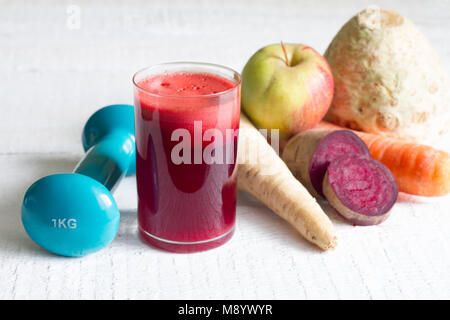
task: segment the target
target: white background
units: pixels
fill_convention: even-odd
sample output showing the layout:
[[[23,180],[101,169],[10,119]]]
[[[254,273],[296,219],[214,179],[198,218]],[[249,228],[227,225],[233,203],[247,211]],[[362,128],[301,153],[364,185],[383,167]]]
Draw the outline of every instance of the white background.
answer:
[[[20,222],[21,201],[27,187],[38,178],[51,173],[70,172],[83,154],[80,137],[84,122],[97,108],[114,103],[132,103],[131,75],[142,67],[168,61],[187,60],[220,63],[240,71],[250,56],[260,47],[280,41],[308,44],[323,53],[336,32],[352,16],[371,4],[397,11],[414,21],[427,36],[442,58],[445,70],[450,71],[450,4],[449,0],[435,1],[281,1],[122,1],[0,1],[0,166],[3,170],[0,180],[0,299],[7,299],[277,299],[354,298],[358,299],[411,298],[450,298],[450,208],[450,198],[422,199],[401,195],[390,218],[382,225],[370,227],[352,227],[324,203],[324,208],[335,224],[339,238],[338,249],[324,254],[308,243],[288,225],[253,198],[243,193],[239,194],[236,234],[229,243],[215,250],[193,254],[175,254],[159,251],[143,244],[136,234],[136,193],[134,177],[126,178],[115,194],[121,212],[121,222],[118,235],[110,246],[95,254],[82,258],[64,258],[47,253],[28,238]],[[439,146],[450,152],[445,140]]]

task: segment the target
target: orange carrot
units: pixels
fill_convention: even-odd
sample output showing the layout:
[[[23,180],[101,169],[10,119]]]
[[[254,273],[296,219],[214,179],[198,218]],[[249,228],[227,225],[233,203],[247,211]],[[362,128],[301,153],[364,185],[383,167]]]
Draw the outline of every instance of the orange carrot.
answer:
[[[397,181],[400,191],[411,194],[422,196],[442,196],[450,193],[450,155],[443,151],[434,149],[432,147],[379,135],[352,130],[356,134],[365,142],[373,158],[381,162],[388,167]],[[323,121],[316,127],[326,129],[333,129],[337,130],[345,128]]]

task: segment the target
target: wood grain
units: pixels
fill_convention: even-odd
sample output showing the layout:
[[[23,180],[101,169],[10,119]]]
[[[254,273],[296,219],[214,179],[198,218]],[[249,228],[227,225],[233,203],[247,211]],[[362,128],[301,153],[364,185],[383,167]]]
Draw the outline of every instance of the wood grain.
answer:
[[[209,299],[312,299],[319,298],[374,299],[397,298],[450,298],[450,249],[448,232],[450,199],[421,199],[402,195],[390,218],[378,227],[354,227],[346,223],[326,204],[322,204],[337,228],[340,243],[334,252],[322,253],[309,244],[288,225],[251,196],[239,193],[237,231],[230,242],[215,250],[193,254],[171,254],[148,247],[139,240],[136,230],[136,191],[134,177],[126,178],[114,194],[121,209],[121,222],[118,235],[109,247],[95,254],[79,259],[57,257],[42,250],[27,237],[20,220],[21,201],[26,188],[36,179],[51,173],[71,171],[82,154],[80,139],[81,129],[91,113],[102,106],[115,103],[132,103],[131,76],[136,70],[155,63],[179,60],[207,61],[227,65],[239,71],[253,52],[265,45],[281,41],[306,43],[323,52],[339,28],[354,14],[372,3],[368,1],[303,1],[150,1],[75,1],[0,1],[0,118],[0,166],[3,170],[0,188],[0,299]],[[445,69],[450,72],[450,2],[443,0],[425,4],[421,1],[377,1],[377,5],[398,11],[412,19],[428,37],[443,59]],[[79,28],[73,28],[71,17],[71,5],[80,10]],[[448,138],[440,146],[449,152]]]

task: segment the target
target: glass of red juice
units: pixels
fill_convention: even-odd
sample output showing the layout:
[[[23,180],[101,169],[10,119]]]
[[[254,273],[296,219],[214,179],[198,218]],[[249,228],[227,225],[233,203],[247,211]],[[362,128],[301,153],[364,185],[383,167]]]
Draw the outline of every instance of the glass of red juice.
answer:
[[[237,190],[236,163],[237,144],[240,112],[240,75],[232,69],[214,64],[187,62],[177,62],[157,65],[137,72],[133,77],[135,110],[136,162],[137,192],[138,196],[138,226],[140,237],[147,243],[159,248],[174,252],[193,252],[207,250],[221,245],[231,238],[234,231],[236,211],[236,194]]]

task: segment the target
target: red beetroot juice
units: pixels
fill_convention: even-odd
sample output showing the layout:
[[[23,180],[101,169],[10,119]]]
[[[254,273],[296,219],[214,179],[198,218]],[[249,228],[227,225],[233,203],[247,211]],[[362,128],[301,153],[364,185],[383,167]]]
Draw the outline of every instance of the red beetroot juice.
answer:
[[[176,252],[191,252],[205,250],[219,246],[230,238],[234,230],[236,203],[236,175],[235,168],[240,108],[240,79],[238,74],[231,70],[214,65],[181,63],[163,65],[147,69],[137,73],[134,78],[135,86],[135,116],[138,206],[138,224],[141,238],[148,243],[160,248]],[[190,68],[183,70],[182,66]]]

